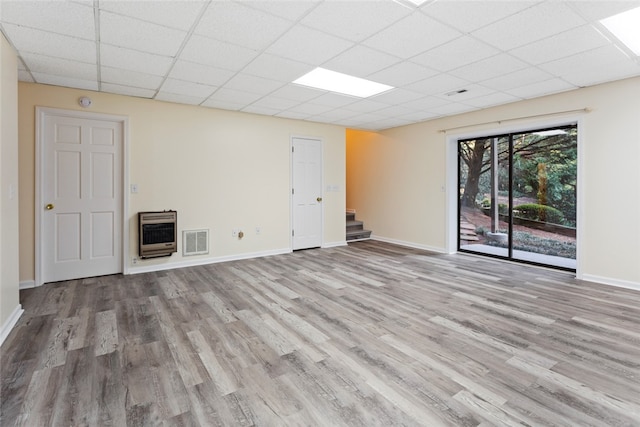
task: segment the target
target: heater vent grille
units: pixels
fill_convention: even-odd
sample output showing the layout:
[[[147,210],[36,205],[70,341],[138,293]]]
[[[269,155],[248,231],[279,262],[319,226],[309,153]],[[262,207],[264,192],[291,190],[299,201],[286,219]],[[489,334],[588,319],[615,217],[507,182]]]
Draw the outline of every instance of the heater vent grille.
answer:
[[[189,230],[183,231],[183,255],[186,256],[206,254],[210,253],[209,252],[209,247],[208,243],[209,239],[209,229],[203,229],[201,230]]]

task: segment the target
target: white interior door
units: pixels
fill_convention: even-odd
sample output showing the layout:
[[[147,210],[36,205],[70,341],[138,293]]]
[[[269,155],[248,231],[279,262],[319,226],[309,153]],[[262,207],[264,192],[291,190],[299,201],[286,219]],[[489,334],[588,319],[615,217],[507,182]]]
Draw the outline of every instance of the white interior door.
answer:
[[[40,123],[42,160],[41,165],[41,219],[42,228],[40,242],[42,250],[41,270],[42,282],[49,282],[117,273],[122,272],[122,172],[123,122],[74,117],[64,115],[44,114],[44,123]]]
[[[292,138],[292,170],[293,182],[292,189],[293,211],[292,250],[320,247],[322,242],[322,145],[320,140],[300,138]]]

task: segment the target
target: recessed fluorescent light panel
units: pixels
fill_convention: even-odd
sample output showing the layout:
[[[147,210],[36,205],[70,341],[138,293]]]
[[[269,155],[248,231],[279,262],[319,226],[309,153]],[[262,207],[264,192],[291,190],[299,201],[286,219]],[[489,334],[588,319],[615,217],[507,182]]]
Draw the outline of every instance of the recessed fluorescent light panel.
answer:
[[[640,56],[640,7],[606,18],[600,21],[610,32],[630,49],[638,56]]]
[[[318,67],[310,72],[297,79],[293,83],[318,89],[325,90],[341,94],[364,98],[370,97],[394,88],[393,87],[379,83]]]

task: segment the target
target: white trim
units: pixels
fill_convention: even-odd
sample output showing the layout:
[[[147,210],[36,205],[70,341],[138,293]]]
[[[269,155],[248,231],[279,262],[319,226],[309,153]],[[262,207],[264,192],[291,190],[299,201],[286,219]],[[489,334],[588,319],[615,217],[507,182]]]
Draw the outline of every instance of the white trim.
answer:
[[[355,209],[351,209],[347,208],[345,212],[351,214],[351,213],[356,214],[356,210]]]
[[[629,289],[633,290],[640,291],[640,283],[631,281],[617,279],[611,278],[588,274],[583,274],[582,278],[581,280],[615,287]]]
[[[44,149],[43,151],[44,137],[43,127],[47,115],[52,115],[104,121],[118,122],[122,124],[122,147],[121,151],[122,159],[122,200],[121,207],[122,211],[121,262],[122,271],[126,274],[128,270],[129,244],[129,223],[128,219],[129,199],[129,154],[129,126],[128,117],[119,115],[71,110],[36,106],[36,112],[35,123],[36,127],[35,150],[35,237],[34,241],[35,247],[35,274],[34,287],[41,286],[44,282],[42,275],[42,225],[43,217],[41,208],[44,204],[42,198],[43,181],[44,177],[42,172]]]
[[[345,240],[343,241],[332,242],[326,243],[322,243],[324,244],[320,247],[323,248],[323,249],[328,248],[340,247],[347,246],[347,241]]]
[[[199,259],[175,262],[164,264],[159,264],[144,266],[137,266],[129,268],[127,274],[135,274],[160,271],[211,264],[224,262],[258,258],[276,255],[288,254],[292,253],[291,247],[273,250],[224,256],[216,257],[199,258]],[[141,260],[139,263],[145,261]]]
[[[21,304],[18,304],[12,313],[2,326],[0,330],[0,345],[2,345],[12,330],[15,326],[21,316],[25,312],[22,308]]]
[[[371,240],[379,241],[394,244],[411,248],[418,249],[443,254],[447,254],[446,249],[441,247],[436,247],[405,241],[394,239],[376,235],[372,235]]]
[[[29,289],[34,288],[36,287],[35,282],[35,280],[28,280],[26,281],[21,281],[19,284],[19,290]]]
[[[538,129],[577,124],[577,153],[578,158],[577,171],[577,184],[576,216],[577,220],[576,239],[576,277],[581,280],[584,268],[581,262],[582,256],[581,243],[585,228],[585,218],[583,206],[585,206],[583,183],[584,182],[585,160],[583,145],[585,139],[584,135],[585,129],[583,114],[537,120],[523,120],[515,123],[513,122],[493,128],[483,128],[473,131],[467,131],[463,133],[447,135],[445,139],[446,161],[446,206],[445,243],[447,253],[452,254],[457,252],[458,197],[458,159],[457,146],[458,140],[476,137],[519,132],[525,132]]]

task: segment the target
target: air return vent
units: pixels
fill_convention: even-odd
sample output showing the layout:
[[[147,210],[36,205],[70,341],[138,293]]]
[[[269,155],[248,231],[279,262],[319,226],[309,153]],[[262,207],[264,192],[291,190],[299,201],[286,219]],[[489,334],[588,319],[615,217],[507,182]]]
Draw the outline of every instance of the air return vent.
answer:
[[[209,236],[209,229],[204,229],[202,230],[189,230],[183,231],[183,255],[186,256],[206,254],[210,253],[209,252],[208,244]]]

